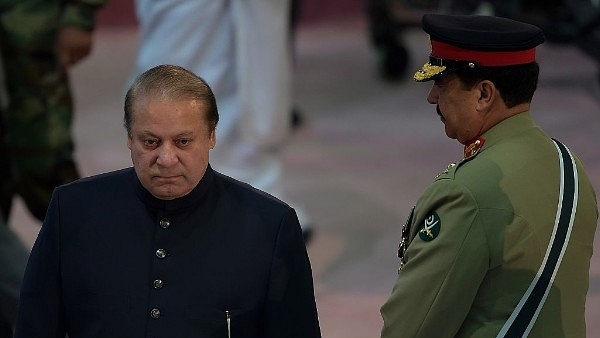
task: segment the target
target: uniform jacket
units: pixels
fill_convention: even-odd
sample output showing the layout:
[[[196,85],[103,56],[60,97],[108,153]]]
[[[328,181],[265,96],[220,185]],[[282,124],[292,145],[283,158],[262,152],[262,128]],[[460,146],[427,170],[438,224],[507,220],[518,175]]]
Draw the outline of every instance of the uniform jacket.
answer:
[[[142,187],[132,168],[88,178],[57,188],[53,195],[47,216],[32,251],[25,275],[15,338],[64,337],[66,332],[70,338],[124,337],[216,337],[220,338],[253,337],[320,337],[310,266],[296,215],[293,209],[280,201],[247,185],[215,172],[209,167],[198,186],[186,196],[170,201],[156,199]]]
[[[407,223],[409,236],[404,261],[390,298],[381,310],[384,320],[382,338],[456,337],[496,337],[534,279],[543,264],[551,265],[544,260],[549,243],[554,239],[553,233],[559,198],[559,156],[553,141],[535,125],[529,113],[522,113],[500,123],[485,133],[483,147],[475,154],[440,174],[419,199]],[[554,337],[585,338],[585,304],[589,278],[589,267],[598,215],[595,193],[580,162],[576,159],[579,187],[579,194],[572,230],[554,280],[545,283],[550,286],[545,302],[529,334],[529,338]]]

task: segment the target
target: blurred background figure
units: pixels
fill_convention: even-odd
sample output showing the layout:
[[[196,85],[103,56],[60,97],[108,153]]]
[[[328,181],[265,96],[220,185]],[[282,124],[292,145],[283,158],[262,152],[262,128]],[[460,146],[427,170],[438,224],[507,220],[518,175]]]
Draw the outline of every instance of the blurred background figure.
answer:
[[[290,46],[292,55],[292,59],[295,59],[295,37],[299,22],[300,18],[300,14],[301,0],[291,0],[290,13],[289,25],[290,39]],[[304,117],[302,111],[294,104],[292,108],[291,115],[291,126],[292,130],[298,129],[302,125],[304,121]]]
[[[14,196],[20,196],[33,216],[41,222],[44,218],[52,191],[58,185],[77,179],[79,175],[73,156],[74,145],[71,133],[73,105],[69,83],[67,69],[88,55],[91,49],[94,23],[94,13],[106,0],[0,0],[0,34],[1,68],[4,80],[0,85],[2,94],[0,98],[0,221],[0,331],[0,337],[11,337],[15,319],[19,288],[28,252],[18,238],[7,226]]]
[[[0,178],[0,205],[3,217],[8,219],[13,197],[19,194],[35,218],[43,220],[51,193],[55,186],[74,180],[79,176],[73,157],[73,142],[71,133],[73,105],[67,72],[67,68],[82,60],[91,51],[93,20],[93,13],[105,0],[71,0],[67,1],[25,0],[2,4],[0,39],[7,96],[1,114],[2,140],[0,151],[7,165],[2,166]]]
[[[289,203],[281,188],[283,170],[280,155],[283,143],[289,134],[292,108],[292,78],[290,26],[291,28],[291,0],[180,0],[168,1],[136,0],[136,13],[139,24],[140,38],[134,75],[159,64],[176,64],[191,70],[206,80],[214,90],[218,102],[221,119],[217,131],[217,144],[211,155],[211,164],[216,170],[257,187]],[[306,214],[298,205],[291,203],[298,213],[304,235],[308,238],[311,232],[311,222]]]
[[[376,51],[377,57],[377,69],[380,76],[385,80],[394,81],[404,78],[409,60],[409,54],[402,37],[401,32],[408,27],[417,27],[420,22],[420,17],[422,14],[409,9],[405,3],[399,1],[379,0],[367,0],[367,14],[369,26],[369,37],[372,44]]]

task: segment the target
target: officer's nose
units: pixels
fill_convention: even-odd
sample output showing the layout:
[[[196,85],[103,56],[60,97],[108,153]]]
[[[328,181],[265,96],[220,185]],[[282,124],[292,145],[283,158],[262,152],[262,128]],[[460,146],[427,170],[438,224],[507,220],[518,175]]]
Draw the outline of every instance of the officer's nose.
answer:
[[[430,90],[427,99],[428,103],[433,104],[437,104],[439,95],[436,85],[433,85]]]

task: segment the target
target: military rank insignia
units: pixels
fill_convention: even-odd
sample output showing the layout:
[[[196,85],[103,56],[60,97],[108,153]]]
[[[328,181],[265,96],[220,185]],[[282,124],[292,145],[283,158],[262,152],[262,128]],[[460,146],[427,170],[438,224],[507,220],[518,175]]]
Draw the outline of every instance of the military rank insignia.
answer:
[[[428,215],[420,226],[418,234],[420,238],[424,241],[428,242],[433,240],[439,235],[441,227],[441,220],[439,216],[436,212],[433,212]]]
[[[465,143],[464,152],[464,158],[468,158],[476,154],[483,146],[486,140],[482,137],[477,137],[471,141],[466,144]]]
[[[451,169],[456,166],[456,163],[450,163],[444,171],[435,176],[435,178],[436,180],[443,175],[448,174]]]

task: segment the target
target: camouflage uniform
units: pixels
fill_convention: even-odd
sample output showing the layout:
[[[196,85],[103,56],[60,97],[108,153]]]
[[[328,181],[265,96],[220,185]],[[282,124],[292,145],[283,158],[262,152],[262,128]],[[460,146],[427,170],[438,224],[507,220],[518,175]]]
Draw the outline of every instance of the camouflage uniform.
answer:
[[[44,217],[51,193],[55,186],[77,179],[78,172],[72,156],[73,146],[71,131],[73,106],[66,70],[59,66],[54,50],[54,45],[59,27],[73,26],[91,30],[93,26],[94,11],[107,0],[74,0],[70,1],[28,0],[0,0],[0,48],[2,56],[8,102],[2,102],[3,108],[0,112],[0,156],[3,164],[0,168],[0,206],[4,218],[8,219],[12,198],[16,195],[20,195],[33,215],[41,221]]]
[[[79,175],[72,156],[73,146],[71,131],[73,106],[66,69],[61,67],[55,54],[54,46],[59,28],[68,26],[92,30],[94,21],[94,11],[108,0],[0,0],[0,58],[2,63],[0,71],[4,76],[5,83],[0,84],[0,114],[0,337],[11,337],[15,321],[19,290],[28,255],[28,251],[5,223],[8,219],[13,196],[20,195],[33,215],[40,220],[44,218],[51,194],[55,186],[77,179]]]

